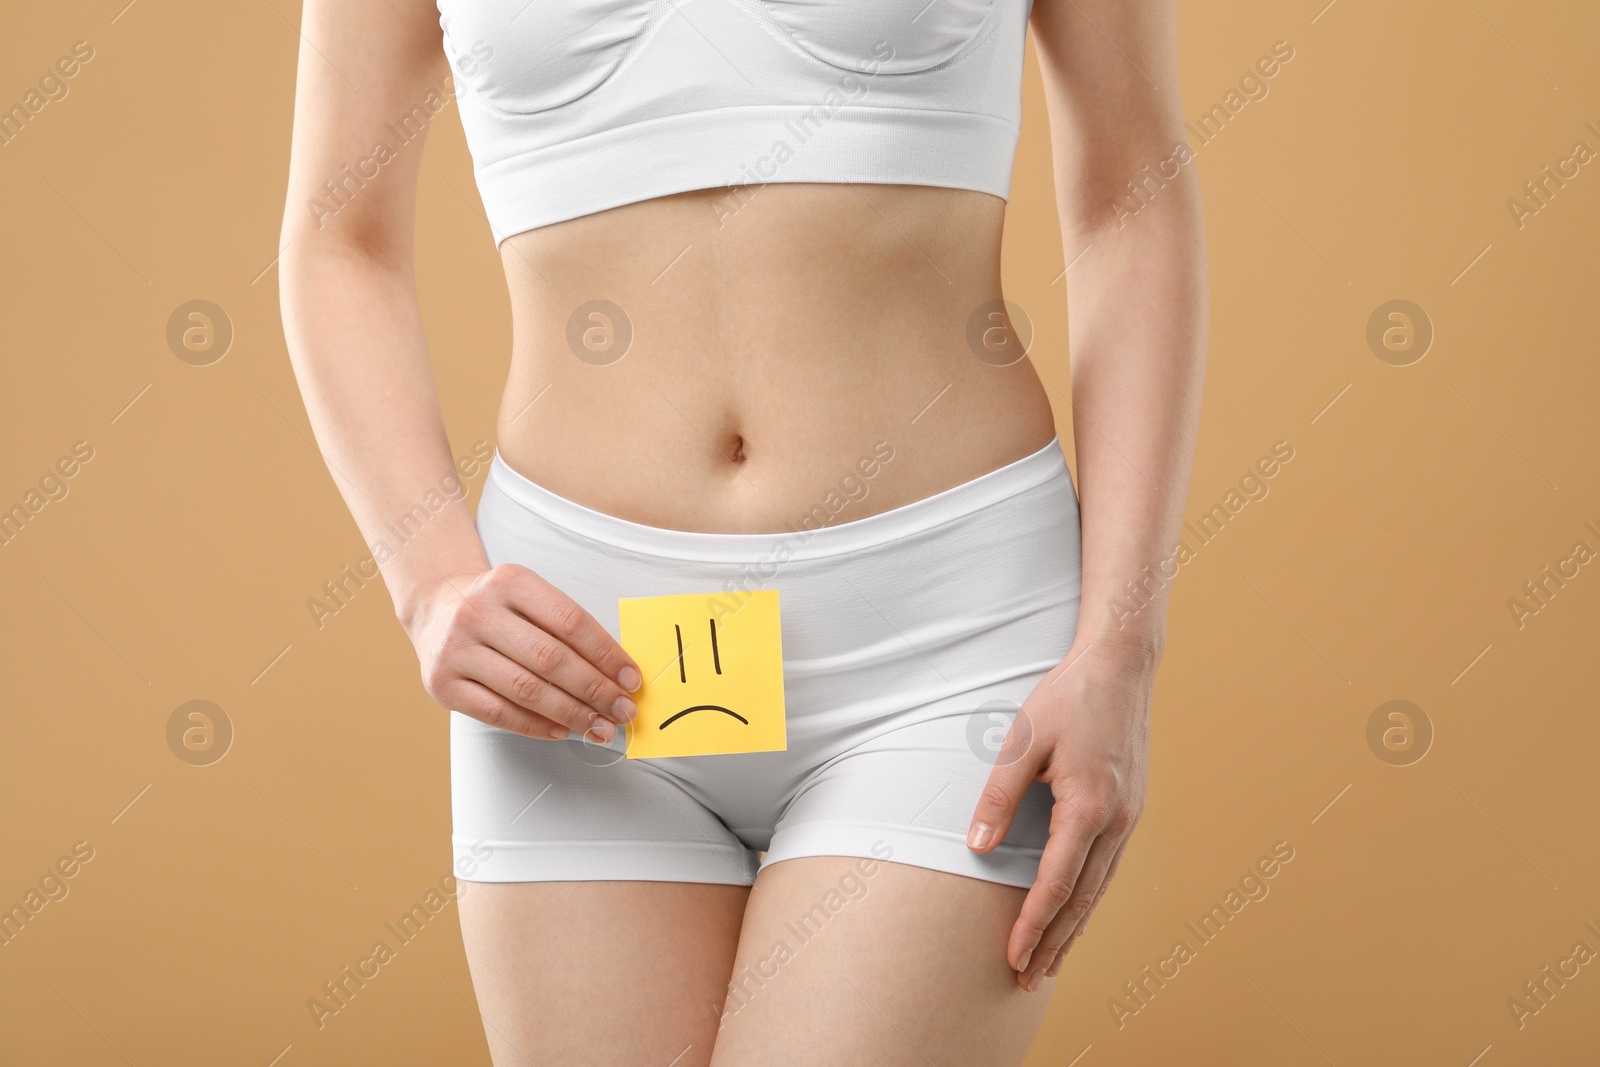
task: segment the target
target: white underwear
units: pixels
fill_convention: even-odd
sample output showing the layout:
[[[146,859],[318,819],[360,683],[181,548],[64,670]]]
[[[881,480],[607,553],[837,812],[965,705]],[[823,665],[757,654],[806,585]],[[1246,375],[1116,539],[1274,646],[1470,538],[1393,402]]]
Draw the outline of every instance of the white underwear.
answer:
[[[614,636],[619,636],[619,597],[779,589],[788,749],[781,751],[625,760],[623,731],[605,746],[578,738],[539,740],[489,726],[460,712],[450,713],[454,851],[458,877],[478,881],[655,880],[749,885],[761,867],[806,855],[888,860],[1025,888],[1033,883],[1046,837],[1052,798],[1046,783],[1032,784],[1004,843],[984,856],[969,851],[965,836],[1008,724],[1043,675],[1064,660],[1074,637],[1081,589],[1078,500],[1058,439],[1038,452],[937,495],[857,520],[775,534],[699,533],[648,527],[589,509],[539,486],[494,457],[477,514],[477,527],[492,565],[513,562],[534,570],[589,611]]]

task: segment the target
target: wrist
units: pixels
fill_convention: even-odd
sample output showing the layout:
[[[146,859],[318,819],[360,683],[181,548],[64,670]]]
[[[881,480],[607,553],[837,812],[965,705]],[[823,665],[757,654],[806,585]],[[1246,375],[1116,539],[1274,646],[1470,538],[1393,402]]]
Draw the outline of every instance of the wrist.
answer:
[[[414,636],[426,623],[442,600],[457,600],[480,572],[466,573],[416,581],[395,592],[393,599],[396,618],[408,635]]]
[[[1164,619],[1149,619],[1139,626],[1125,626],[1112,622],[1101,625],[1084,626],[1080,622],[1068,660],[1092,652],[1095,658],[1119,664],[1138,671],[1153,673],[1163,657],[1166,643]]]

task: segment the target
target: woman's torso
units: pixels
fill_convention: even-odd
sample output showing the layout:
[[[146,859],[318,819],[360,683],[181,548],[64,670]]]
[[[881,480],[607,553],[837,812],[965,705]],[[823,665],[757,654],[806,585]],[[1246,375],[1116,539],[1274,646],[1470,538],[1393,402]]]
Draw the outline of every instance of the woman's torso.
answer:
[[[1000,248],[1005,202],[989,193],[919,185],[774,183],[669,195],[515,234],[501,245],[513,314],[513,357],[497,430],[500,453],[513,468],[553,491],[597,510],[653,526],[721,532],[767,532],[861,518],[940,492],[1036,451],[1055,434],[1046,392],[1000,315]]]

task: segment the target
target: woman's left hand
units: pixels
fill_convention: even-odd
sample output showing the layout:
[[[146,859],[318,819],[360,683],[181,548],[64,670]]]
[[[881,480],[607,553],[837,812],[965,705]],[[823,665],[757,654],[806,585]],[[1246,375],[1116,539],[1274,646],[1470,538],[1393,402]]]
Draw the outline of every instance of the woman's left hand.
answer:
[[[1054,800],[1048,839],[1039,868],[1008,942],[1007,958],[1024,990],[1036,991],[1045,976],[1055,976],[1074,940],[1081,934],[1117,869],[1123,851],[1143,809],[1147,784],[1148,738],[1152,684],[1159,652],[1143,639],[1116,635],[1086,641],[1043,678],[1026,700],[1013,723],[975,811],[967,843],[975,852],[988,852],[1005,838],[1025,791],[1036,780],[1048,781]]]

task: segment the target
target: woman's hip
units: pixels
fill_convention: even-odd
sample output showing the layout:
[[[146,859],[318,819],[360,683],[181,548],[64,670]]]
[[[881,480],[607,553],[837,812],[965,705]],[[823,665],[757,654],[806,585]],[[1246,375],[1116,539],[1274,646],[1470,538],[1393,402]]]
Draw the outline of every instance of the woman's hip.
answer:
[[[1080,575],[1078,501],[1058,441],[1044,449],[945,492],[859,520],[768,534],[699,533],[640,525],[584,507],[517,474],[497,456],[478,509],[478,526],[491,564],[515,563],[532,569],[580,604],[614,635],[619,635],[619,599],[666,595],[698,595],[712,619],[737,612],[763,589],[779,593],[783,675],[791,729],[833,730],[884,719],[970,692],[1035,677],[1058,663],[1070,647],[1076,623]]]

